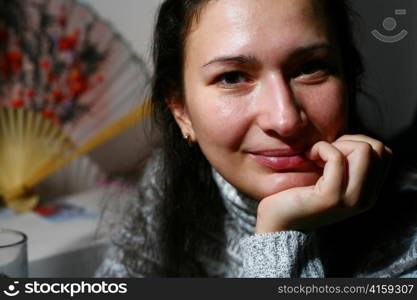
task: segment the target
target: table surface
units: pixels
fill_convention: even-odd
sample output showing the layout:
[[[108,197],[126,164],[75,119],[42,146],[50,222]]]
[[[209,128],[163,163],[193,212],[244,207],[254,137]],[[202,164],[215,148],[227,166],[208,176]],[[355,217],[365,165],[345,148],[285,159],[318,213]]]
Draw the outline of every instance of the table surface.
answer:
[[[132,188],[109,186],[100,186],[81,193],[57,198],[47,204],[44,208],[50,208],[19,214],[15,213],[7,208],[0,209],[0,227],[7,228],[24,232],[28,238],[28,250],[29,272],[30,277],[91,277],[101,260],[101,255],[110,236],[111,231],[109,227],[121,217],[118,213],[129,198],[136,194]]]

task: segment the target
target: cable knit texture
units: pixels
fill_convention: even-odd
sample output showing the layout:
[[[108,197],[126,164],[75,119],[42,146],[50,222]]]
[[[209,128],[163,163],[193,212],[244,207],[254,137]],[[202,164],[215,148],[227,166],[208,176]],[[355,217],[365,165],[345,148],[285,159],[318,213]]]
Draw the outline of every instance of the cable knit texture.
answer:
[[[207,230],[201,233],[203,249],[199,255],[199,260],[205,267],[207,274],[212,277],[255,277],[259,278],[274,277],[325,277],[325,272],[318,250],[315,232],[286,231],[273,233],[255,234],[257,201],[244,196],[213,169],[213,177],[219,188],[227,212],[224,222],[224,236],[219,236],[218,233]],[[160,161],[157,153],[147,167],[142,181],[139,186],[141,202],[133,197],[126,210],[125,216],[114,233],[103,261],[96,273],[97,277],[124,277],[133,276],[137,277],[158,276],[158,272],[161,268],[160,248],[157,238],[161,230],[159,226],[161,217],[159,206],[163,196],[158,188],[158,172]],[[374,271],[369,271],[365,265],[353,275],[357,277],[417,277],[417,239],[416,235],[405,240],[408,250],[404,253],[396,253],[394,247],[388,252],[380,252],[395,257],[389,263],[380,264],[376,253],[369,253],[368,263]],[[150,240],[145,241],[141,232],[147,231]]]
[[[315,252],[313,249],[312,236],[296,231],[286,231],[288,232],[256,234],[249,237],[243,238],[241,242],[242,250],[244,277],[268,277],[272,278],[281,277],[323,277],[324,275],[321,264],[319,259],[315,259],[311,254]]]
[[[256,213],[258,202],[250,198],[246,197],[230,184],[217,172],[213,168],[213,177],[219,188],[224,201],[225,206],[230,217],[235,221],[237,226],[247,233],[241,236],[239,243],[238,256],[241,261],[239,276],[248,277],[320,277],[324,276],[320,260],[314,258],[318,255],[313,239],[315,234],[307,234],[297,231],[290,231],[262,234],[254,234],[256,222]]]

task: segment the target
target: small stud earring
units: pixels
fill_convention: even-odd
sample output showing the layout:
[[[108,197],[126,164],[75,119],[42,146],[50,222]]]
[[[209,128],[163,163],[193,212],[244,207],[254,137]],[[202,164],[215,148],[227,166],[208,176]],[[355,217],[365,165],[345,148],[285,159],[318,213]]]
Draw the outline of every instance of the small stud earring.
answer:
[[[190,134],[185,134],[183,137],[187,142],[190,147],[192,144],[192,142]]]

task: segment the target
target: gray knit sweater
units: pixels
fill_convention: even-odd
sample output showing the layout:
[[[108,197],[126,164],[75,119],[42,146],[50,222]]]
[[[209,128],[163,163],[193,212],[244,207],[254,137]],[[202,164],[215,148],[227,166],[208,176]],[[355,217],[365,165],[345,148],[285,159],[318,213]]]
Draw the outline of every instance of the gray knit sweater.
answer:
[[[227,211],[224,226],[225,238],[218,237],[216,233],[208,231],[201,232],[205,244],[199,258],[209,276],[218,277],[324,277],[325,272],[318,249],[315,232],[286,231],[273,233],[259,234],[254,233],[256,218],[257,202],[244,196],[217,173],[213,169],[213,177],[219,188]],[[115,232],[103,261],[96,273],[97,277],[144,277],[150,274],[157,274],[161,266],[161,259],[157,237],[160,230],[159,225],[160,216],[157,212],[161,197],[157,182],[159,165],[157,154],[148,165],[139,188],[143,191],[142,195],[147,198],[139,205],[137,199],[132,199],[125,216],[119,227]],[[385,263],[380,265],[371,260],[381,256],[381,252],[369,253],[369,260],[367,265],[373,265],[372,272],[362,268],[355,273],[354,277],[417,277],[417,234],[406,238],[407,250],[396,253],[395,246],[388,244],[386,249],[392,251],[383,254],[393,256]],[[143,230],[149,231],[151,240],[146,242],[141,234]],[[145,225],[138,224],[138,215],[146,220]]]

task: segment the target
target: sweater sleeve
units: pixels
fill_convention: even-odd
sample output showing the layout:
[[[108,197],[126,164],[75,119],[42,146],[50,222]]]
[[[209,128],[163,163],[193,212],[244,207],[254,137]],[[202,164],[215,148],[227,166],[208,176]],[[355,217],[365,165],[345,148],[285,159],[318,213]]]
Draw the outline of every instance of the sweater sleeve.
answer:
[[[318,250],[314,233],[305,233],[298,231],[285,231],[281,232],[256,234],[243,238],[240,243],[242,253],[243,265],[243,277],[258,278],[270,278],[287,277],[291,278],[302,277],[324,277],[324,272],[322,263],[318,255]]]

